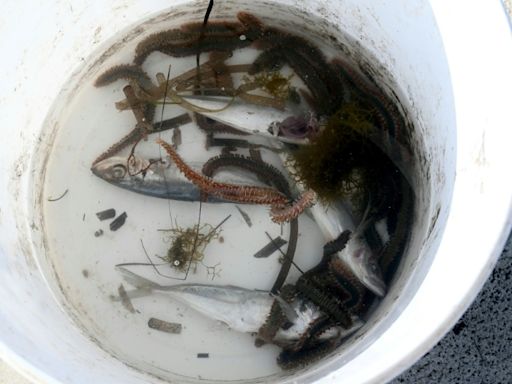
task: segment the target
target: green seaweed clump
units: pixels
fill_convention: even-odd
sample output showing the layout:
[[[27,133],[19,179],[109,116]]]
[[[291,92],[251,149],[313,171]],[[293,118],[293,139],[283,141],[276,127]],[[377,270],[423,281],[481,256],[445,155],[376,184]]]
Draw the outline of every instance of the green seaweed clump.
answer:
[[[219,237],[220,229],[214,230],[210,224],[205,224],[199,227],[198,225],[184,229],[180,227],[168,230],[171,234],[170,240],[173,242],[166,255],[162,259],[170,264],[171,268],[181,272],[186,272],[189,268],[190,263],[195,265],[203,260],[205,250],[210,241]],[[195,272],[195,268],[192,270]]]
[[[345,198],[352,200],[358,208],[364,210],[369,198],[373,203],[382,198],[379,188],[383,184],[389,182],[385,178],[396,169],[387,156],[374,144],[370,138],[375,125],[372,110],[363,103],[352,102],[343,106],[329,118],[320,133],[313,139],[310,145],[303,146],[293,152],[291,161],[296,173],[294,177],[308,188],[316,191],[320,199],[326,203]]]
[[[243,79],[245,85],[251,84],[280,100],[285,101],[290,97],[291,90],[290,81],[293,75],[287,77],[283,76],[280,72],[276,71],[264,71],[252,77],[252,79],[246,76]]]

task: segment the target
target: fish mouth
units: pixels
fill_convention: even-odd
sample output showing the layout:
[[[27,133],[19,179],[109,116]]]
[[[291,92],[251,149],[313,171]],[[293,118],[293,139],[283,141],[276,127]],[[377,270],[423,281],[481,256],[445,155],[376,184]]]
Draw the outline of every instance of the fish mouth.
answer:
[[[95,175],[101,178],[104,178],[105,171],[111,169],[114,164],[115,167],[116,163],[112,161],[112,158],[108,158],[97,162],[93,163],[90,168],[91,172]]]
[[[117,182],[121,181],[119,180],[114,177],[112,177],[112,173],[110,169],[105,169],[105,167],[101,162],[94,165],[90,168],[91,172],[97,177],[108,182],[114,183],[113,182],[119,183]]]
[[[380,297],[382,297],[386,294],[387,290],[386,284],[385,283],[382,278],[381,278],[377,276],[368,276],[363,279],[363,284],[376,295]]]
[[[114,183],[118,183],[126,178],[128,174],[127,161],[123,158],[108,158],[95,163],[91,166],[90,171],[96,176],[108,182]]]
[[[91,166],[90,171],[96,176],[101,178],[102,176],[101,172],[99,171],[98,163]]]

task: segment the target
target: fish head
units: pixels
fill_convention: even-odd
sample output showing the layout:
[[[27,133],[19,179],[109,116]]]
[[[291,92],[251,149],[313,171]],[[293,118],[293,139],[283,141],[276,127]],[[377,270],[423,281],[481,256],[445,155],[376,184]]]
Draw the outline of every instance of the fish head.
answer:
[[[100,161],[94,164],[91,168],[93,174],[108,182],[115,183],[120,183],[125,180],[129,179],[136,174],[140,173],[150,165],[149,161],[135,156],[127,157],[121,157],[115,156]]]
[[[100,161],[94,164],[91,168],[93,174],[102,179],[117,186],[130,189],[146,180],[148,176],[159,177],[169,165],[168,159],[149,159],[132,155],[127,157],[119,156],[114,156]]]
[[[188,180],[181,173],[177,167],[173,166],[169,157],[155,158],[148,158],[131,155],[133,156],[114,156],[94,163],[91,169],[92,173],[96,176],[116,187],[144,195],[160,198],[183,201],[198,201],[201,197],[201,193],[200,189]],[[196,163],[191,163],[194,167],[198,167]]]
[[[349,266],[352,271],[361,282],[361,283],[375,294],[380,297],[384,296],[387,289],[383,277],[383,275],[375,254],[360,236],[352,236],[342,253],[342,258]]]

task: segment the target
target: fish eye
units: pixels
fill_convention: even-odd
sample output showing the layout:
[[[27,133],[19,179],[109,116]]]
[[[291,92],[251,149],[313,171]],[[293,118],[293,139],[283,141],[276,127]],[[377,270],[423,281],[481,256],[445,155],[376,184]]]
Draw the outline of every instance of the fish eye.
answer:
[[[177,267],[178,266],[180,266],[181,262],[178,260],[174,260],[173,265]]]
[[[127,171],[126,167],[124,165],[120,164],[117,164],[112,167],[111,175],[113,179],[121,179],[126,175]]]

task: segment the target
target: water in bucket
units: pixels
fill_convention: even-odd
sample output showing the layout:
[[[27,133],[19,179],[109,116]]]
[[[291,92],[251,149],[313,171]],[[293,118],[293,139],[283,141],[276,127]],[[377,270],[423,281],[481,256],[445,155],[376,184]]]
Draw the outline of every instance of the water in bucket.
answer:
[[[374,79],[374,68],[353,58],[349,46],[285,17],[293,10],[276,8],[275,17],[240,8],[223,17],[212,16],[205,28],[198,16],[184,15],[137,27],[130,33],[116,37],[102,58],[85,65],[81,76],[70,80],[68,97],[57,101],[54,109],[59,126],[45,168],[43,210],[47,251],[63,303],[75,322],[104,349],[132,367],[163,378],[179,376],[212,380],[260,379],[284,371],[318,364],[341,349],[344,342],[362,327],[391,283],[407,242],[414,200],[409,182],[414,167],[409,162],[408,126],[397,98]],[[300,15],[311,27],[322,22]]]

